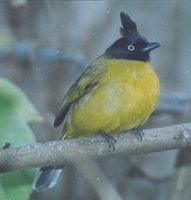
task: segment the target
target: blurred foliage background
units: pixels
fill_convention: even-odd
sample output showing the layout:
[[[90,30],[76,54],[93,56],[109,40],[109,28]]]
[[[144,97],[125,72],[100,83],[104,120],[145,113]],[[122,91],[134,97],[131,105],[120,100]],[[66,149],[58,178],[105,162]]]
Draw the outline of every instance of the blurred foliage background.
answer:
[[[60,138],[60,129],[54,129],[52,124],[60,103],[66,91],[88,65],[97,57],[102,54],[107,47],[119,37],[120,18],[118,14],[122,11],[127,12],[137,24],[140,31],[148,40],[159,42],[162,46],[152,53],[152,62],[158,72],[161,82],[161,88],[162,98],[159,104],[159,110],[165,107],[165,102],[168,102],[166,107],[170,109],[169,105],[174,105],[175,112],[159,112],[153,115],[145,127],[158,127],[190,121],[190,104],[191,66],[190,62],[191,42],[191,14],[190,10],[191,6],[190,0],[166,0],[90,1],[33,0],[9,0],[0,2],[0,74],[18,85],[33,103],[45,120],[44,124],[32,125],[36,135],[37,141],[46,141]],[[178,182],[176,178],[177,168],[185,163],[190,163],[189,150],[175,151],[127,157],[121,155],[95,162],[111,183],[122,199],[136,200],[163,199],[180,199],[171,196],[172,192],[176,197],[176,188],[173,181]],[[31,196],[30,200],[47,199],[55,199],[80,200],[84,199],[93,200],[99,199],[96,191],[74,165],[66,166],[57,186],[50,190],[39,193],[34,192]],[[191,183],[187,181],[187,188],[183,188],[191,191]],[[191,199],[189,191],[187,197],[181,199]],[[180,156],[186,159],[180,161]],[[100,182],[100,176],[95,181]],[[183,190],[178,188],[179,192]]]

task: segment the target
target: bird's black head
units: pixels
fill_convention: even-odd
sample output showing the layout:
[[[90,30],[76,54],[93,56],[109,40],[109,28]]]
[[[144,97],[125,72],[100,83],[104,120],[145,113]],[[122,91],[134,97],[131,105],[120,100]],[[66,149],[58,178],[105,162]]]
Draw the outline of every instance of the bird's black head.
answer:
[[[108,57],[118,59],[126,59],[133,60],[146,61],[150,60],[150,51],[160,46],[159,43],[153,42],[149,42],[148,40],[138,33],[136,23],[132,21],[128,14],[126,14],[122,11],[120,15],[122,24],[123,27],[120,29],[122,37],[116,41],[107,49],[106,48],[105,55]]]

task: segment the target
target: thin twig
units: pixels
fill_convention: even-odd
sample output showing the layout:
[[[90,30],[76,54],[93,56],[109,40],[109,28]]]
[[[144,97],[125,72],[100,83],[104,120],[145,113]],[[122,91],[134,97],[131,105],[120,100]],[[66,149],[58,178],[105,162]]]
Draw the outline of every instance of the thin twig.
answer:
[[[5,172],[27,168],[47,166],[61,165],[67,163],[71,163],[75,161],[85,159],[86,157],[91,158],[96,158],[118,154],[123,154],[128,155],[162,151],[181,148],[190,147],[191,145],[191,123],[186,124],[182,124],[163,128],[159,128],[144,130],[145,136],[144,134],[143,139],[140,143],[140,138],[133,134],[126,133],[114,136],[117,142],[115,146],[115,152],[108,148],[108,144],[104,141],[102,137],[98,136],[86,138],[82,138],[66,140],[62,141],[53,141],[44,143],[39,143],[26,145],[19,147],[14,148],[12,147],[0,150],[0,172]]]

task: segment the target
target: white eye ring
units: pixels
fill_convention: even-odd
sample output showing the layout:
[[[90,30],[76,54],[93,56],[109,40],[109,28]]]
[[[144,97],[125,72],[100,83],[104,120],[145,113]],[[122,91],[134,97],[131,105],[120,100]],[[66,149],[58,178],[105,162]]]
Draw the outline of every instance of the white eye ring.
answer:
[[[129,45],[128,48],[129,51],[132,51],[136,48],[132,45]]]

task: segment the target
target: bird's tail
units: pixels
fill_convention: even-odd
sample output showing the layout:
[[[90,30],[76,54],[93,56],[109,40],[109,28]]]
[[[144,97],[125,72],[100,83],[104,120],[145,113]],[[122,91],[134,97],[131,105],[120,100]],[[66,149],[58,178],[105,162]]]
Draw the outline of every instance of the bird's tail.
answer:
[[[56,166],[54,167],[44,167],[40,168],[40,170],[33,183],[33,189],[37,191],[37,192],[45,190],[49,188],[51,188],[55,186],[57,182],[62,170],[64,166]]]
[[[53,188],[56,184],[59,178],[63,168],[64,168],[64,165],[58,165],[60,166],[45,167],[41,167],[34,181],[32,186],[35,191],[39,192],[45,190],[49,188]],[[66,136],[66,134],[63,135],[65,136],[62,136],[61,140],[64,140]]]

